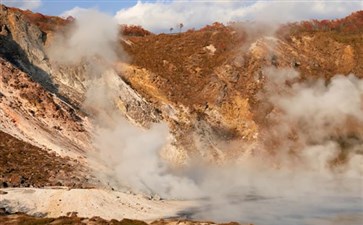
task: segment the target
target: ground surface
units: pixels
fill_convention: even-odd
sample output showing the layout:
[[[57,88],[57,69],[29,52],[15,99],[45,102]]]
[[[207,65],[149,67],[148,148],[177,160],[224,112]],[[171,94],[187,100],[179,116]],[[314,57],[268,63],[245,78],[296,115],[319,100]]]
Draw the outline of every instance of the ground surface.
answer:
[[[140,195],[109,190],[91,189],[71,189],[63,188],[59,189],[13,188],[2,189],[6,194],[0,195],[0,205],[6,208],[8,212],[14,213],[17,212],[25,212],[31,215],[45,215],[48,217],[54,217],[65,216],[70,212],[77,212],[80,217],[89,217],[98,216],[108,220],[117,219],[129,218],[149,221],[161,218],[165,218],[177,216],[179,212],[188,207],[193,206],[193,202],[179,201],[166,201],[158,199],[154,199]]]
[[[34,217],[20,213],[10,215],[0,215],[0,223],[4,225],[35,225],[58,224],[78,225],[83,224],[91,224],[95,225],[97,224],[104,225],[108,224],[113,225],[146,225],[146,223],[141,221],[131,220],[126,219],[121,221],[114,220],[108,221],[98,217],[86,218],[82,218],[78,217],[73,214],[73,215],[69,217],[49,218],[44,218]]]
[[[33,217],[20,213],[16,213],[18,214],[0,216],[0,220],[1,224],[8,225],[39,225],[54,224],[81,225],[85,224],[94,225],[148,225],[145,222],[137,220],[124,219],[120,221],[112,219],[108,221],[98,217],[86,218],[79,217],[72,215],[68,217],[50,218],[41,218]],[[184,220],[156,220],[149,224],[154,225],[215,225],[215,223],[209,222],[188,221]],[[222,225],[240,225],[237,223],[227,223]]]
[[[82,169],[81,165],[75,160],[61,157],[54,153],[44,150],[21,141],[7,134],[0,132],[0,187],[32,187],[57,186],[80,187],[87,187],[87,180],[80,172]]]

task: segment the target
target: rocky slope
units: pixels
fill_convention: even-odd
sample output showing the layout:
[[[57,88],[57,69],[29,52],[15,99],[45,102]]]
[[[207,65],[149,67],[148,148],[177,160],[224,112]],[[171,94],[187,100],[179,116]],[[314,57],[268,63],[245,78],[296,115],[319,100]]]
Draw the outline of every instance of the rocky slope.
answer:
[[[300,148],[299,134],[312,130],[304,130],[305,124],[297,122],[296,127],[281,134],[271,132],[284,111],[267,101],[270,86],[267,69],[286,69],[299,72],[301,76],[291,81],[284,81],[274,89],[275,93],[289,93],[294,85],[323,79],[323,83],[329,84],[336,74],[347,75],[351,73],[361,79],[363,75],[363,32],[359,28],[342,30],[340,24],[362,24],[363,12],[356,12],[344,19],[331,22],[339,25],[320,27],[320,23],[312,24],[294,24],[271,30],[261,25],[235,24],[227,26],[217,23],[199,30],[170,35],[165,34],[138,36],[120,36],[115,46],[117,59],[101,76],[94,79],[88,74],[104,59],[84,60],[77,64],[63,64],[50,57],[49,51],[59,37],[59,33],[66,33],[74,21],[34,13],[0,5],[0,130],[29,144],[29,154],[40,154],[39,162],[47,161],[50,157],[44,150],[55,151],[61,156],[69,156],[86,167],[88,156],[99,151],[93,142],[97,135],[95,131],[113,116],[114,109],[137,126],[148,128],[155,122],[166,122],[171,134],[171,142],[163,152],[163,156],[174,166],[185,164],[195,158],[215,164],[221,164],[262,153],[273,155],[286,139],[294,143],[287,147],[293,158]],[[344,123],[345,129],[336,128],[325,138],[338,143],[340,153],[331,160],[333,164],[342,164],[350,158],[346,150],[360,145],[363,139],[361,121],[350,120]],[[96,104],[97,98],[92,98],[94,83],[112,86],[112,93],[106,93],[107,97]],[[6,157],[14,152],[19,155],[23,147],[15,149],[7,144],[3,137],[1,150]],[[55,157],[54,170],[68,169],[75,161],[63,164],[63,158]],[[29,168],[25,167],[15,167],[16,177]],[[42,178],[39,182],[40,186],[54,183]],[[13,180],[11,175],[5,175],[0,179]],[[37,172],[37,168],[30,168],[32,172]],[[110,119],[111,128],[114,121]],[[77,171],[83,171],[81,166]],[[314,139],[307,141],[314,143]]]
[[[291,28],[286,30],[282,29],[272,33],[269,29],[254,30],[247,24],[243,24],[227,27],[217,23],[198,31],[192,31],[176,35],[168,35],[164,34],[141,37],[130,37],[128,42],[123,44],[125,50],[132,56],[131,65],[122,74],[132,87],[160,109],[164,119],[168,121],[176,138],[175,144],[184,149],[180,152],[184,157],[194,151],[214,161],[228,157],[218,145],[222,143],[225,152],[226,144],[235,141],[240,146],[248,145],[261,142],[264,138],[261,134],[272,108],[259,100],[259,94],[264,88],[266,81],[266,75],[263,70],[268,67],[283,68],[291,68],[301,73],[301,81],[312,79],[321,78],[328,80],[337,74],[347,75],[353,72],[358,78],[362,76],[363,69],[360,63],[363,59],[362,31],[342,32],[333,29],[328,31],[322,30],[305,31],[297,25],[296,32]],[[360,23],[362,12],[358,12],[345,19]],[[234,144],[228,152],[242,152],[241,148],[233,149]]]
[[[50,152],[33,146],[27,143],[21,141],[7,134],[0,132],[0,136],[1,140],[0,145],[0,188],[21,187],[35,187],[58,186],[66,186],[72,188],[82,188],[93,187],[86,181],[89,173],[85,167],[81,166],[77,160],[73,160],[68,157],[61,157],[54,152]]]
[[[92,151],[91,139],[92,125],[82,108],[86,93],[86,88],[90,81],[86,76],[91,67],[90,62],[85,62],[78,65],[70,65],[58,63],[49,59],[47,55],[47,47],[55,40],[56,32],[65,27],[68,22],[56,17],[41,17],[46,23],[36,22],[39,14],[34,14],[28,11],[23,11],[1,5],[0,15],[1,31],[0,39],[2,47],[0,51],[3,88],[7,101],[3,101],[4,121],[3,130],[9,133],[38,146],[43,146],[59,152],[65,149],[69,153]],[[138,123],[145,124],[147,120],[154,121],[159,120],[153,109],[139,94],[120,79],[111,77],[118,85],[119,108],[126,113],[130,119],[134,118]],[[11,115],[16,113],[8,110],[22,111],[18,118],[29,118],[30,121],[24,121],[17,123],[14,119],[12,125],[6,125],[12,121]],[[30,135],[36,128],[40,134],[35,138]],[[19,91],[7,94],[5,88]],[[8,107],[15,102],[20,103],[19,107]],[[87,112],[92,114],[92,108]],[[7,85],[14,82],[14,85]]]
[[[59,93],[58,89],[50,76],[50,65],[43,50],[44,46],[42,35],[44,35],[40,29],[26,21],[23,15],[15,10],[11,13],[7,10],[5,6],[1,6],[1,54],[2,89],[1,91],[3,96],[1,104],[2,124],[2,130],[19,138],[40,147],[45,147],[54,150],[61,154],[64,149],[70,149],[66,152],[84,152],[85,148],[89,148],[90,137],[85,130],[87,126],[87,122],[83,116],[79,114],[79,110],[67,100],[64,96]]]
[[[353,73],[358,77],[362,76],[363,68],[360,63],[363,59],[362,32],[358,30],[348,31],[340,31],[336,26],[329,29],[304,30],[302,25],[292,25],[271,31],[263,26],[253,29],[247,24],[238,24],[227,26],[216,23],[197,31],[190,31],[175,35],[166,35],[126,36],[120,40],[120,45],[128,55],[127,60],[121,59],[114,67],[120,75],[113,74],[110,79],[116,84],[117,93],[112,97],[119,110],[130,120],[142,126],[149,126],[150,122],[167,121],[173,137],[172,145],[164,156],[175,164],[182,164],[195,153],[208,161],[220,161],[249,153],[237,146],[253,146],[264,139],[262,132],[266,124],[266,119],[272,110],[272,106],[260,101],[259,96],[266,82],[264,68],[272,66],[278,68],[292,68],[301,73],[301,80],[323,77],[328,80],[335,75]],[[84,109],[83,104],[85,100],[90,81],[87,77],[87,72],[93,66],[87,61],[77,65],[64,65],[50,59],[47,55],[47,50],[57,38],[57,31],[65,31],[74,20],[66,20],[11,8],[1,5],[1,65],[3,74],[2,99],[2,130],[38,146],[44,146],[52,150],[76,152],[92,151],[91,138],[94,124],[85,115],[92,116],[95,109]],[[362,12],[357,12],[339,22],[353,21],[359,25]],[[40,133],[35,138],[32,131],[36,129]]]

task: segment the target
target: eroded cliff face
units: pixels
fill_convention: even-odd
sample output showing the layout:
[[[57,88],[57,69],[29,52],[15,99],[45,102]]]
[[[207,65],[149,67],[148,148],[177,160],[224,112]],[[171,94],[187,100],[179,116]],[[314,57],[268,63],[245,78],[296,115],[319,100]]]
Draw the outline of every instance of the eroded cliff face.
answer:
[[[12,8],[8,8],[2,5],[1,8],[1,37],[2,45],[1,54],[3,58],[11,62],[21,70],[29,75],[35,81],[39,83],[49,91],[60,95],[75,103],[79,104],[82,100],[82,93],[84,93],[84,89],[82,71],[84,71],[83,64],[75,68],[60,67],[57,65],[52,65],[46,53],[46,46],[51,42],[56,31],[42,31],[37,25],[32,23],[23,11]]]
[[[266,82],[265,68],[289,68],[300,72],[300,81],[318,78],[331,79],[334,75],[354,73],[358,78],[363,75],[361,34],[340,34],[334,31],[298,32],[285,34],[260,30],[256,32],[249,27],[214,25],[201,30],[172,35],[161,34],[142,37],[122,37],[119,43],[128,56],[127,60],[121,59],[111,68],[118,73],[113,74],[111,79],[117,93],[113,97],[113,104],[126,118],[143,127],[149,127],[151,123],[164,121],[168,124],[172,137],[171,145],[163,154],[175,165],[183,164],[192,156],[197,156],[212,162],[222,162],[252,154],[264,140],[263,131],[270,125],[267,118],[275,112],[274,106],[261,100]],[[27,84],[33,91],[29,94],[21,96],[20,91],[3,81],[2,91],[4,95],[12,97],[3,99],[1,108],[3,115],[2,130],[35,144],[54,148],[73,149],[80,152],[92,149],[91,140],[94,127],[93,112],[98,110],[83,107],[91,81],[87,74],[93,65],[86,61],[77,65],[65,65],[48,58],[47,51],[57,37],[57,32],[67,27],[72,21],[66,21],[59,18],[43,18],[47,26],[35,22],[33,14],[1,6],[0,27],[0,52],[2,69],[9,78],[11,83]],[[29,128],[20,128],[21,122],[11,122],[16,117],[23,121],[29,119]],[[35,138],[30,130],[33,126],[45,130]],[[28,100],[33,92],[35,99],[44,99],[39,102]],[[23,88],[26,92],[30,88]]]
[[[65,30],[65,26],[71,22],[55,17],[41,17],[46,22],[42,24],[34,22],[38,15],[30,12],[8,7],[1,5],[0,16],[1,31],[0,36],[1,46],[0,50],[1,64],[1,91],[2,95],[1,108],[1,130],[39,147],[50,149],[59,153],[76,157],[84,157],[86,152],[94,152],[93,140],[94,130],[97,125],[94,108],[85,106],[86,93],[92,82],[99,82],[88,75],[89,71],[93,69],[90,61],[85,60],[78,64],[68,64],[60,63],[48,57],[49,48],[61,32]],[[117,91],[112,100],[124,115],[134,122],[143,126],[149,126],[150,122],[156,122],[160,119],[154,108],[147,102],[115,73],[111,73],[107,76],[101,77],[101,82],[110,82]]]
[[[21,71],[5,60],[1,58],[0,63],[0,68],[2,75],[0,87],[2,96],[1,101],[1,120],[2,130],[8,133],[32,143],[38,146],[46,147],[62,154],[68,151],[81,153],[86,151],[90,146],[91,138],[87,130],[90,125],[87,119],[78,111],[58,97],[53,93],[49,92],[38,83],[33,81],[28,74]]]

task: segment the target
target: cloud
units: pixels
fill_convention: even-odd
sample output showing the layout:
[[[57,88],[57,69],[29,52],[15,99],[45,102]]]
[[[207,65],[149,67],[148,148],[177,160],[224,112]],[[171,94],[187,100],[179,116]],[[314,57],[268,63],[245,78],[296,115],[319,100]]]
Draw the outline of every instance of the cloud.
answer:
[[[32,10],[36,9],[40,7],[42,3],[41,0],[3,0],[2,3],[8,6],[16,7],[18,8]]]
[[[315,18],[320,19],[324,19],[344,17],[352,12],[363,8],[363,2],[359,1],[287,1],[257,1],[253,2],[233,1],[193,1],[189,0],[183,1],[175,1],[157,1],[152,3],[138,1],[137,4],[129,8],[123,9],[117,12],[115,16],[119,23],[126,24],[135,24],[140,25],[154,32],[166,32],[172,27],[176,28],[178,24],[183,23],[186,29],[193,28],[199,28],[203,26],[217,21],[225,23],[232,21],[247,20],[251,20],[284,22]]]
[[[67,18],[69,16],[75,17],[76,18],[81,16],[81,18],[83,14],[88,12],[89,11],[94,11],[98,10],[95,8],[91,8],[87,9],[88,8],[82,8],[77,6],[73,8],[64,12],[59,15],[61,17]]]

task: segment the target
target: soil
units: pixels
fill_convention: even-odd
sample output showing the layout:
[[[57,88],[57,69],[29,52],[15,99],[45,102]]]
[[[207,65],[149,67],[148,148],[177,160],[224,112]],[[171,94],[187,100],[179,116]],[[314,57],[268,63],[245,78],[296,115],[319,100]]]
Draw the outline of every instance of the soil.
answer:
[[[78,217],[76,212],[68,212],[69,216],[65,216],[56,218],[43,218],[30,216],[22,213],[10,214],[2,213],[0,208],[0,223],[4,225],[39,225],[54,224],[81,225],[85,224],[94,225],[147,225],[148,223],[139,220],[124,219],[120,221],[115,219],[111,220],[105,220],[99,217],[95,217],[89,218]],[[205,221],[199,221],[177,220],[164,220],[163,219],[149,223],[151,225],[217,225],[216,223]],[[232,223],[218,224],[221,225],[241,225],[235,222],[230,222]]]
[[[66,157],[59,157],[56,153],[38,148],[15,138],[3,132],[0,132],[0,188],[15,187],[34,187],[57,186],[65,186],[75,188],[88,187],[87,180],[81,173],[80,171],[85,170],[77,161]]]
[[[10,214],[3,213],[2,216],[0,210],[0,224],[7,225],[37,225],[56,224],[79,225],[83,224],[102,225],[148,225],[145,222],[136,220],[124,219],[120,221],[116,220],[112,220],[108,221],[103,219],[99,217],[86,218],[78,217],[76,212],[69,212],[69,216],[65,216],[56,218],[46,218],[30,216],[22,213]]]

